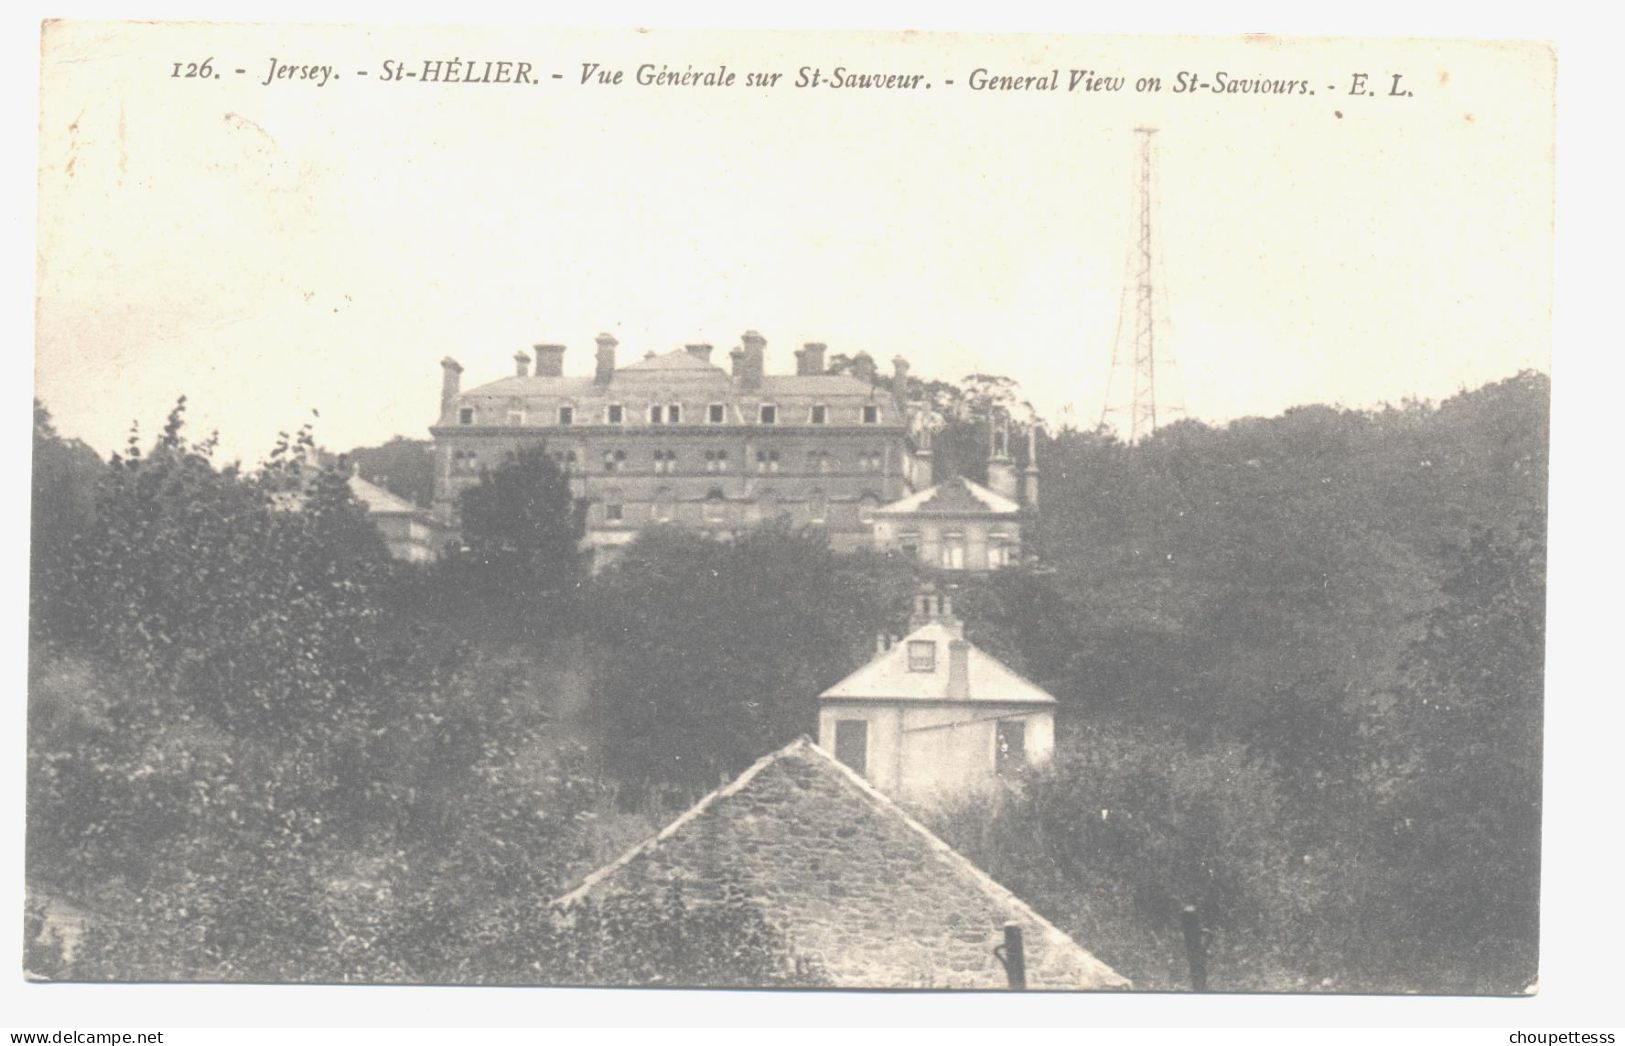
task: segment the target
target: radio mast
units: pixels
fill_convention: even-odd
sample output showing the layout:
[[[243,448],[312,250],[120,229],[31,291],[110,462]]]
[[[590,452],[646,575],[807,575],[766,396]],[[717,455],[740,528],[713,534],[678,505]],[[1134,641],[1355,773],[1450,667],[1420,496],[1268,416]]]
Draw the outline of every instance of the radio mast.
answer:
[[[1126,303],[1121,306],[1101,423],[1109,425],[1112,415],[1127,413],[1127,442],[1132,444],[1153,433],[1160,423],[1156,383],[1158,365],[1156,312],[1161,296],[1155,286],[1152,223],[1152,141],[1156,128],[1142,126],[1134,129],[1139,138],[1135,198],[1137,221],[1137,235],[1131,267],[1132,279],[1125,286],[1125,296],[1130,284],[1134,289],[1132,355],[1125,353],[1121,337]],[[1128,404],[1113,403],[1113,385],[1121,392],[1122,379],[1118,372],[1131,366],[1132,372],[1128,377]],[[1164,422],[1167,414],[1180,411],[1164,409]]]

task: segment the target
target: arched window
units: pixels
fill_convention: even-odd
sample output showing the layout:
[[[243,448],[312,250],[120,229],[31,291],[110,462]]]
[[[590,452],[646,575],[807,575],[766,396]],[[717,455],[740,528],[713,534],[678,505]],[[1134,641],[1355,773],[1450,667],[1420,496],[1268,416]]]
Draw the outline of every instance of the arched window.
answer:
[[[725,496],[720,488],[713,487],[707,494],[703,506],[703,517],[706,523],[718,523],[725,522],[727,517],[727,504]]]
[[[873,514],[880,504],[880,498],[872,492],[866,490],[860,497],[858,503],[858,516],[860,523],[866,526],[871,524],[873,520]]]

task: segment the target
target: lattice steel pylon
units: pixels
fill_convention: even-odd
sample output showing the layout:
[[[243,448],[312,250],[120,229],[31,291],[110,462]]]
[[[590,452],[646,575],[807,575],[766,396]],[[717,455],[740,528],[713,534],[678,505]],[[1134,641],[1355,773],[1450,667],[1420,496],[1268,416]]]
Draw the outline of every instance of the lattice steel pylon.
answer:
[[[1131,286],[1134,294],[1132,340],[1132,371],[1127,405],[1113,404],[1112,385],[1119,381],[1119,371],[1126,368],[1122,331],[1127,305],[1121,302],[1117,331],[1113,344],[1112,362],[1101,420],[1102,425],[1110,425],[1113,414],[1127,413],[1127,442],[1135,443],[1154,432],[1160,423],[1157,390],[1158,355],[1156,310],[1159,304],[1156,286],[1153,244],[1153,162],[1152,143],[1156,128],[1142,126],[1134,129],[1139,139],[1135,192],[1137,235],[1129,268],[1130,278],[1125,284],[1125,299]]]

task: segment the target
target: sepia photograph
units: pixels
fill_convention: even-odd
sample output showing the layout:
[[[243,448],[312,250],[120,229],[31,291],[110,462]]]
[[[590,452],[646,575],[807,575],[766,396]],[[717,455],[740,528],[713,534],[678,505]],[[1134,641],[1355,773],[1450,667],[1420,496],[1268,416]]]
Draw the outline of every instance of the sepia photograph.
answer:
[[[18,981],[359,985],[1524,997],[1540,992],[1547,507],[1554,259],[1556,54],[1546,43],[1479,40],[63,21],[41,27],[28,603],[24,932]]]

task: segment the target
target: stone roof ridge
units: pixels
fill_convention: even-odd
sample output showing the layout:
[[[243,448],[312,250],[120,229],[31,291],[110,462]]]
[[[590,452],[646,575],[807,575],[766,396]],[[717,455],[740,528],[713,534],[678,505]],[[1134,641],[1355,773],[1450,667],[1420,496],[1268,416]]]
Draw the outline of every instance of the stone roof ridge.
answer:
[[[580,901],[598,884],[696,819],[717,802],[740,791],[756,776],[778,760],[801,748],[816,749],[808,735],[802,735],[789,744],[759,759],[734,779],[704,796],[686,811],[657,832],[634,846],[613,861],[587,875],[575,888],[552,902],[554,907],[567,909]]]

